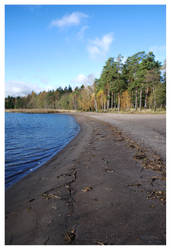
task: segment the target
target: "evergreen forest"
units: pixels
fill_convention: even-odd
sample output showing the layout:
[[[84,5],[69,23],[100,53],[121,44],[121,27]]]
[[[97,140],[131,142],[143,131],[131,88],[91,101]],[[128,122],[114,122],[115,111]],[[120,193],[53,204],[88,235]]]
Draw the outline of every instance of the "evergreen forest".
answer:
[[[43,91],[39,93],[33,92],[23,97],[19,96],[17,97],[9,96],[5,98],[5,109],[32,109],[36,108],[47,109],[59,109],[102,112],[103,111],[115,111],[126,110],[124,111],[135,110],[150,109],[155,111],[159,109],[164,111],[166,108],[166,61],[163,65],[155,59],[153,52],[146,53],[143,51],[135,54],[127,58],[125,62],[120,54],[115,58],[111,57],[106,61],[101,73],[99,79],[95,79],[92,85],[77,87],[73,90],[70,86],[63,88],[59,87],[55,90]]]

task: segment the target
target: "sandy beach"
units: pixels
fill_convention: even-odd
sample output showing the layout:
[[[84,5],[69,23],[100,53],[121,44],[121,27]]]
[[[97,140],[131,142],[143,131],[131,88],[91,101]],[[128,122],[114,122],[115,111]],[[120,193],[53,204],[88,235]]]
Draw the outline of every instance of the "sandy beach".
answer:
[[[134,140],[143,147],[144,147],[150,151],[152,151],[159,155],[163,159],[161,160],[166,161],[166,115],[164,114],[149,114],[145,113],[137,114],[103,113],[90,113],[89,111],[88,115],[99,120],[105,121],[116,127],[117,127],[123,132]]]
[[[151,137],[152,143],[149,148],[138,139],[138,133],[134,136],[121,126],[117,120],[112,118],[108,119],[104,116],[82,113],[74,113],[72,114],[80,125],[80,132],[62,151],[41,167],[21,180],[6,191],[5,206],[5,244],[10,245],[107,245],[162,245],[166,244],[166,208],[165,204],[166,188],[165,175],[166,177],[165,162],[165,144],[163,141],[163,148],[160,152],[153,144],[157,143],[166,136],[161,133],[162,139],[158,137],[158,141],[154,142],[154,134]],[[152,121],[154,124],[154,133],[157,133],[155,127],[157,123]],[[139,121],[140,127],[141,131],[142,121]],[[146,136],[145,129],[143,134]],[[147,137],[150,138],[150,132]],[[147,127],[145,123],[143,127]]]

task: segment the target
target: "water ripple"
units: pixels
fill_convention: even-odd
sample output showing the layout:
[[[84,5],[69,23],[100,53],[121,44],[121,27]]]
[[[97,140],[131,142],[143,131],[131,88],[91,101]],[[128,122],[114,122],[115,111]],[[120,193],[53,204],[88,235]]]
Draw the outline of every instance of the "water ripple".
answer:
[[[5,184],[7,188],[22,178],[27,174],[41,166],[55,154],[68,144],[76,135],[79,131],[79,127],[75,120],[72,116],[60,114],[34,114],[12,113],[6,113],[5,116]]]

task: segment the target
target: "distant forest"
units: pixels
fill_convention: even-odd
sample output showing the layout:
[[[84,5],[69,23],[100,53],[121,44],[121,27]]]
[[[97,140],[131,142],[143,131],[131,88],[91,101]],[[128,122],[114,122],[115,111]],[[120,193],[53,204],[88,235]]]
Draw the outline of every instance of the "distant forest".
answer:
[[[5,109],[12,109],[25,108],[60,109],[89,111],[128,110],[135,109],[133,110],[150,109],[166,109],[166,62],[162,66],[159,61],[155,60],[155,55],[151,52],[147,53],[143,52],[139,52],[127,58],[127,60],[123,63],[123,58],[120,54],[117,58],[110,57],[106,62],[104,66],[99,79],[96,79],[92,85],[77,87],[73,90],[70,86],[63,89],[60,87],[55,90],[43,91],[37,94],[33,92],[23,97],[16,97],[8,96],[5,100]]]

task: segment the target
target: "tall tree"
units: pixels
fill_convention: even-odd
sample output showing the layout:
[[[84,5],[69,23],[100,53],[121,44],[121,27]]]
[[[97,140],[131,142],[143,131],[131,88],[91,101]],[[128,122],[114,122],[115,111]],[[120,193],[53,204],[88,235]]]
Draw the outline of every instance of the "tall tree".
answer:
[[[138,100],[139,82],[139,75],[137,74],[139,69],[140,64],[145,56],[145,52],[143,51],[141,52],[139,52],[130,57],[127,58],[125,65],[125,71],[127,72],[127,76],[126,76],[128,84],[128,89],[131,94],[132,100],[134,104],[135,109],[139,108],[138,107]]]
[[[111,92],[111,88],[113,76],[112,77],[113,71],[113,67],[114,59],[115,58],[111,57],[106,61],[106,63],[103,69],[100,79],[100,86],[101,84],[100,90],[103,90],[104,94],[105,92],[107,103],[106,101],[106,106],[107,110],[109,109],[110,105]]]
[[[126,87],[126,83],[124,79],[123,72],[123,65],[122,61],[123,57],[120,55],[119,54],[116,60],[116,62],[114,62],[113,69],[114,67],[113,74],[113,82],[112,89],[117,93],[118,97],[118,111],[120,111],[121,99],[121,95],[123,91],[124,91]]]
[[[156,62],[155,57],[153,53],[151,52],[149,52],[142,62],[142,66],[144,70],[144,81],[146,89],[146,96],[150,90],[152,97],[153,95],[153,107],[155,111],[156,109],[156,104],[157,106],[156,99],[156,88],[160,82],[161,78],[161,72],[160,74],[161,65],[157,60]]]

